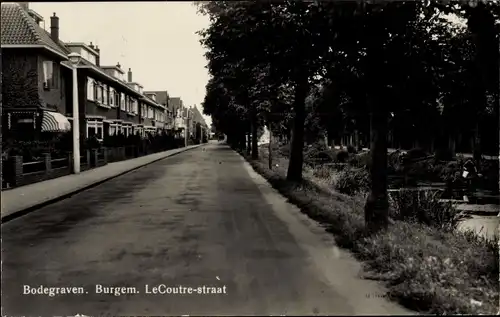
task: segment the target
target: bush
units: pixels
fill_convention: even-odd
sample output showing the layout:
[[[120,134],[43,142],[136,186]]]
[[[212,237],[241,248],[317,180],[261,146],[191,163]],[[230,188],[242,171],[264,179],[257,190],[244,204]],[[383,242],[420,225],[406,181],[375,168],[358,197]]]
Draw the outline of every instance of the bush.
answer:
[[[365,192],[369,190],[370,186],[370,176],[367,170],[362,168],[348,168],[339,172],[336,180],[334,186],[336,190],[340,192],[348,195],[352,195],[361,192]]]
[[[407,156],[409,160],[421,158],[428,156],[428,153],[424,150],[420,148],[413,148],[407,152]]]
[[[448,149],[438,149],[435,154],[435,156],[436,160],[447,161],[451,161],[453,158],[452,152]]]
[[[349,153],[346,151],[341,151],[336,154],[336,161],[339,163],[346,163],[349,157]]]
[[[347,148],[347,152],[351,154],[355,154],[357,153],[357,149],[353,146],[352,145],[348,145]]]
[[[390,194],[391,218],[398,220],[409,222],[416,222],[442,230],[449,231],[454,231],[460,222],[465,219],[465,215],[457,211],[450,201],[445,203],[438,201],[442,196],[440,192],[430,190],[420,191],[401,189]]]

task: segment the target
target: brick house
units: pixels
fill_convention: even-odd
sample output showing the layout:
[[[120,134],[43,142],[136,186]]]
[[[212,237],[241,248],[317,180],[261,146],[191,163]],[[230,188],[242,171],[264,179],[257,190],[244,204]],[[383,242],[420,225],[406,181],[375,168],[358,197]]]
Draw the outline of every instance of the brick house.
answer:
[[[95,135],[99,140],[103,140],[104,136],[120,132],[126,135],[137,133],[144,136],[146,132],[153,133],[164,126],[165,116],[165,107],[155,101],[153,96],[146,96],[143,91],[143,86],[132,81],[132,72],[130,68],[126,76],[119,63],[114,66],[100,66],[100,49],[92,44],[78,43],[66,43],[59,39],[59,19],[55,13],[50,22],[50,34],[39,25],[44,19],[34,11],[29,9],[28,3],[2,3],[2,44],[3,82],[2,89],[9,88],[4,93],[4,112],[8,119],[3,126],[9,127],[11,131],[26,131],[26,122],[36,134],[40,131],[67,130],[71,129],[73,99],[72,92],[72,73],[73,67],[68,60],[68,55],[73,52],[80,54],[81,59],[77,66],[79,115],[81,139]],[[16,85],[22,85],[22,89],[11,89]],[[21,73],[18,69],[25,69]]]
[[[165,90],[166,91],[147,91],[144,93],[148,96],[154,96],[154,100],[159,104],[163,106],[164,110],[164,119],[163,126],[165,130],[169,132],[173,132],[174,124],[174,113],[170,99],[169,93]]]
[[[206,124],[205,120],[200,112],[196,106],[191,107],[192,114],[192,131],[194,132],[194,136],[196,139],[201,141],[203,139],[203,135],[207,136],[207,135],[209,131],[208,125]]]
[[[44,30],[40,25],[43,18],[34,11],[29,9],[28,3],[1,3],[1,10],[2,88],[3,107],[2,126],[2,132],[5,138],[12,137],[18,139],[40,139],[42,132],[67,131],[71,128],[68,119],[64,116],[71,94],[71,67],[67,62],[67,53],[54,39],[58,32],[57,28],[50,33]],[[50,19],[54,26],[58,26],[58,18],[54,16]]]
[[[166,123],[166,113],[167,107],[159,102],[157,100],[157,94],[153,92],[145,92],[145,97],[142,101],[142,106],[141,110],[144,115],[143,117],[145,121],[145,126],[150,125],[153,129],[151,130],[165,131],[167,130]]]

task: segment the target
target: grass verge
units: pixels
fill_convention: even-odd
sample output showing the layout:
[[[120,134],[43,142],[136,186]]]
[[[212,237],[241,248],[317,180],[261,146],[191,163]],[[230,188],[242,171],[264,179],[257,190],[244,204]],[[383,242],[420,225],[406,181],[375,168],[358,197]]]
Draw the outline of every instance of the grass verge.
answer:
[[[421,224],[392,220],[388,231],[374,236],[366,236],[364,230],[364,197],[358,195],[350,196],[337,193],[307,174],[313,174],[306,169],[304,182],[297,184],[286,181],[287,158],[279,157],[274,159],[275,163],[273,170],[269,170],[266,156],[253,161],[244,153],[240,153],[251,165],[255,171],[261,175],[276,189],[311,218],[327,225],[328,231],[334,234],[338,246],[348,249],[360,260],[364,263],[365,277],[385,282],[388,290],[388,297],[408,308],[422,313],[433,314],[494,314],[498,312],[499,298],[498,280],[499,276],[499,265],[498,240],[492,241],[478,236],[472,232],[453,231],[449,232]]]

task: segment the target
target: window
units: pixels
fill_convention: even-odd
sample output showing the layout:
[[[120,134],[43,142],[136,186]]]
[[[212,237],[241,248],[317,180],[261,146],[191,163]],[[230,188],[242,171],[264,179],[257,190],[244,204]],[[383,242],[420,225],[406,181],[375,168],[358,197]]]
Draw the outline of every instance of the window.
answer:
[[[133,105],[133,112],[134,114],[138,114],[138,100],[134,100]]]
[[[106,105],[107,105],[109,100],[108,99],[108,87],[107,85],[103,85],[103,94],[102,103]]]
[[[52,61],[43,61],[44,88],[49,89],[58,88],[59,83],[59,79],[58,72],[59,70],[56,63]]]
[[[88,77],[87,78],[87,99],[92,101],[94,100],[95,92],[94,85],[94,81],[92,78]]]
[[[121,110],[125,111],[126,109],[126,98],[124,93],[121,93],[121,102],[120,104]]]
[[[102,103],[103,101],[103,88],[101,84],[96,82],[94,85],[95,85],[95,100]]]
[[[95,135],[98,139],[102,141],[104,136],[103,133],[103,122],[97,121],[93,121],[89,120],[88,122],[87,120],[87,138],[88,138]]]
[[[114,100],[115,94],[114,89],[110,87],[109,90],[109,105],[113,107],[114,107]]]
[[[154,112],[152,108],[150,107],[148,107],[148,118],[153,119],[154,117]]]

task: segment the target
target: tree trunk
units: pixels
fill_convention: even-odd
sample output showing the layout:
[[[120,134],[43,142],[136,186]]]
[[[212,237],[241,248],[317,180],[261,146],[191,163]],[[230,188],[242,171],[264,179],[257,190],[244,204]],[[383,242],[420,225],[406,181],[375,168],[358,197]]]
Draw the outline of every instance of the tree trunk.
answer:
[[[257,118],[256,114],[253,110],[252,113],[251,123],[252,137],[252,142],[251,147],[252,145],[252,151],[251,155],[252,159],[256,160],[259,158],[258,147],[258,136]]]
[[[270,123],[268,124],[269,130],[269,136],[268,153],[268,159],[269,169],[272,170],[273,161],[272,156],[272,137],[273,139],[272,130],[272,124]]]
[[[247,155],[250,155],[251,153],[251,137],[252,137],[250,132],[248,132],[247,135],[247,144],[246,149]]]
[[[304,130],[306,114],[305,109],[305,101],[309,88],[308,80],[307,76],[303,75],[296,84],[294,105],[295,115],[293,122],[293,129],[291,141],[291,147],[289,164],[287,174],[287,180],[292,181],[301,181],[302,179],[303,156],[304,138]]]
[[[365,221],[367,232],[376,232],[382,229],[386,229],[388,225],[388,208],[387,181],[387,137],[388,113],[383,111],[372,111],[371,116],[371,150],[372,159],[370,168],[371,182],[371,189],[365,207]]]
[[[367,34],[368,38],[367,47],[366,72],[367,78],[367,104],[370,110],[370,138],[371,162],[370,166],[371,184],[370,192],[365,205],[365,228],[368,233],[374,233],[378,231],[387,229],[389,220],[388,211],[389,208],[387,190],[387,135],[389,123],[389,118],[388,103],[383,97],[390,95],[390,92],[386,91],[386,83],[381,81],[380,75],[385,71],[384,55],[383,44],[387,38],[387,33],[385,29],[386,22],[382,16],[375,14],[368,21]]]
[[[456,142],[455,137],[451,132],[448,137],[449,138],[448,143],[448,147],[452,158],[455,157],[456,153]]]

